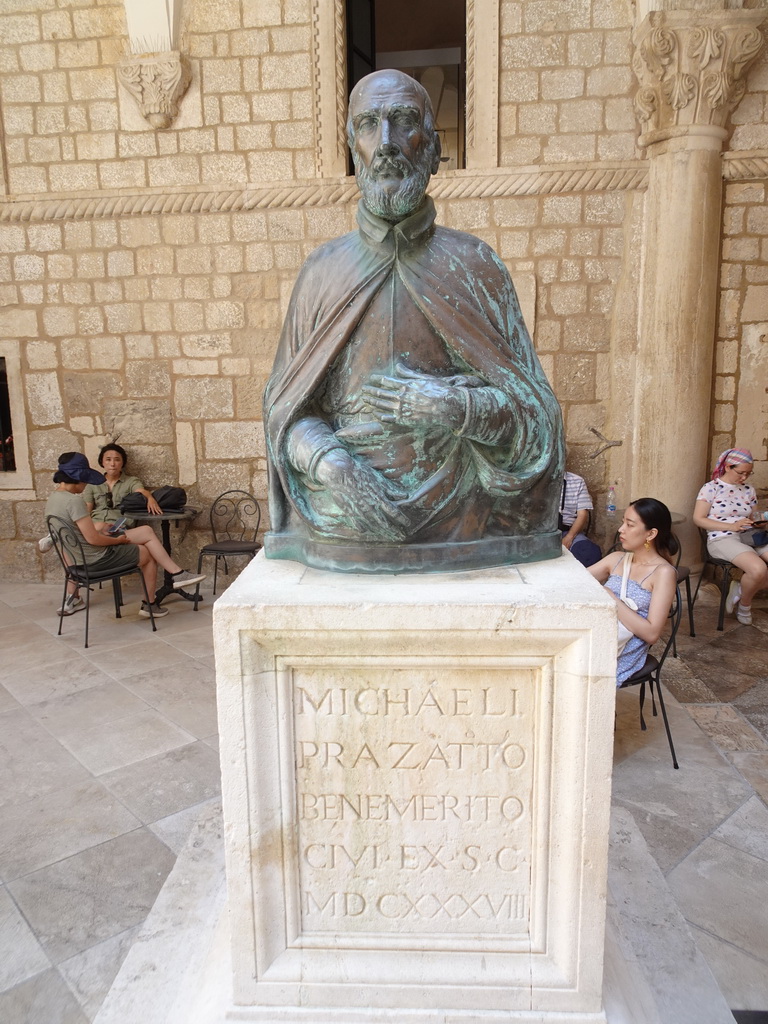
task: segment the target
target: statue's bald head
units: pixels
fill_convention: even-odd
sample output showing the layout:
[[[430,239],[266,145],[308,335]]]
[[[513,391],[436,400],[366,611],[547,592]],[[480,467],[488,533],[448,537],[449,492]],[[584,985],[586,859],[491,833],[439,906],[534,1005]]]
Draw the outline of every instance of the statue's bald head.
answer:
[[[439,137],[435,131],[431,102],[425,89],[416,80],[400,71],[389,68],[364,77],[353,89],[349,103],[348,136],[358,182],[365,203],[373,212],[391,221],[401,220],[419,206],[423,198],[429,178],[439,167],[441,147]]]

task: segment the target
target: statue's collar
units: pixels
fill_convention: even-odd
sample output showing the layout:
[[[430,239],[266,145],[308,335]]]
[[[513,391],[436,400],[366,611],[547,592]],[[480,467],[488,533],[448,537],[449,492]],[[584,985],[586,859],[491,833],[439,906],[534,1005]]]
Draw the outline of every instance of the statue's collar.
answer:
[[[410,245],[423,241],[431,231],[436,217],[435,207],[431,197],[426,196],[418,210],[403,220],[393,224],[371,213],[362,200],[358,204],[357,221],[361,233],[366,240],[375,244],[380,244],[391,234]]]

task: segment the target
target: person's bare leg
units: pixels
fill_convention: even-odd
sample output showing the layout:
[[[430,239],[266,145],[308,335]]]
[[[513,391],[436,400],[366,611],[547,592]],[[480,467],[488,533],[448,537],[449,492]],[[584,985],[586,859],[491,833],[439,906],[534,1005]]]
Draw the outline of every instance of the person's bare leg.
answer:
[[[768,567],[762,557],[753,551],[748,551],[735,557],[732,562],[743,571],[741,582],[741,596],[739,600],[740,606],[745,609],[751,607],[752,599],[757,591],[768,586]]]
[[[157,572],[157,564],[147,549],[145,545],[139,544],[139,565],[145,582],[146,588],[150,603],[154,603],[155,599]]]
[[[168,554],[152,528],[148,525],[132,528],[126,531],[126,535],[130,541],[144,548],[151,556],[157,564],[170,573],[179,573],[182,569]]]

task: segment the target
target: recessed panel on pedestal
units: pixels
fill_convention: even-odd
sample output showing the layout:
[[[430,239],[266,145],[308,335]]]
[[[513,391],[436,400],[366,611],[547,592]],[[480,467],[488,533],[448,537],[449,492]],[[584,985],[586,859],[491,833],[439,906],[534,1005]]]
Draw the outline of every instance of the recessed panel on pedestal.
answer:
[[[286,782],[284,806],[295,806],[292,890],[293,942],[309,946],[357,944],[361,936],[381,948],[429,947],[437,940],[442,950],[528,949],[531,929],[532,837],[539,797],[546,794],[548,771],[536,758],[538,733],[550,730],[536,719],[541,672],[504,666],[483,668],[432,659],[428,668],[417,659],[379,659],[360,666],[341,662],[294,664],[281,673],[282,699],[291,708],[281,738],[280,758]]]

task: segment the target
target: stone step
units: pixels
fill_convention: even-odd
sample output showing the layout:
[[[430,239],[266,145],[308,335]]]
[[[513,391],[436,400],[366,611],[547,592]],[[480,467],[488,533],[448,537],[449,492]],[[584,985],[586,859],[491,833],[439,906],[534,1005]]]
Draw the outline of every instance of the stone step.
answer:
[[[129,952],[93,1024],[193,1024],[198,1020],[211,1024],[223,1024],[224,1014],[199,1017],[201,982],[206,979],[212,948],[222,948],[221,931],[227,932],[226,898],[221,803],[212,800],[201,814]],[[220,1005],[226,1006],[230,998],[227,994]],[[225,934],[224,947],[228,950],[228,938]]]
[[[687,923],[676,902],[631,813],[625,808],[614,805],[612,810],[608,875],[608,910],[606,932],[606,958],[604,998],[609,1024],[734,1024],[734,1018],[709,967],[694,940]]]

